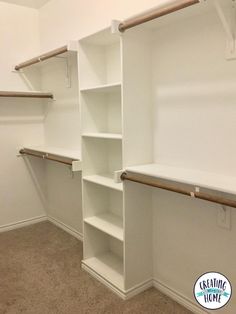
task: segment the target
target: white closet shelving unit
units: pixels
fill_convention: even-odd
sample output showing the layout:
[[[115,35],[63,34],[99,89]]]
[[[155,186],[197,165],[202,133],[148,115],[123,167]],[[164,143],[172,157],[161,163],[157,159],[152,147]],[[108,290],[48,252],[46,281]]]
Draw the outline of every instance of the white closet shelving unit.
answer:
[[[229,176],[211,172],[189,169],[178,167],[170,166],[162,164],[155,163],[153,164],[149,164],[131,167],[127,167],[126,171],[131,174],[139,175],[149,177],[190,185],[202,188],[229,194],[236,195],[236,178],[232,176]]]
[[[130,297],[153,285],[152,208],[152,188],[137,183],[125,184],[114,182],[114,172],[123,169],[129,169],[135,173],[142,173],[146,171],[155,175],[158,171],[154,164],[153,138],[153,76],[154,54],[156,50],[155,36],[158,27],[176,21],[212,10],[212,6],[204,5],[193,6],[141,26],[136,27],[125,32],[112,34],[109,28],[81,40],[79,44],[79,63],[80,101],[82,113],[82,148],[83,170],[83,204],[84,226],[84,258],[82,262],[82,267],[125,299]],[[168,178],[174,180],[184,174],[164,166],[163,170]],[[195,173],[196,180],[200,173]],[[142,168],[136,165],[147,165]]]
[[[84,252],[83,267],[93,274],[99,276],[122,291],[124,287],[124,252],[123,243],[124,239],[123,220],[123,184],[114,182],[114,171],[122,169],[123,165],[122,156],[122,121],[121,117],[122,109],[121,55],[121,41],[118,35],[111,36],[108,29],[81,40],[79,46],[79,69],[80,91],[80,101],[82,113],[82,157],[85,161],[83,172],[83,204],[84,226]]]
[[[129,250],[132,250],[134,254],[132,260],[137,259],[140,252],[139,248],[143,249],[144,243],[135,243],[137,250],[131,248],[137,231],[134,222],[134,217],[125,214],[123,189],[123,184],[115,182],[114,172],[123,169],[129,165],[151,161],[151,126],[147,119],[151,118],[150,105],[146,98],[144,107],[143,89],[147,88],[149,80],[147,71],[142,68],[147,65],[141,65],[141,73],[132,67],[139,57],[147,57],[145,48],[134,57],[130,53],[129,40],[125,40],[120,34],[112,34],[110,29],[106,29],[79,41],[79,65],[80,101],[82,116],[82,148],[83,170],[83,205],[84,227],[84,257],[82,267],[111,288],[122,297],[125,298],[133,294],[133,290],[139,290],[141,286],[145,285],[147,281],[140,283],[140,275],[137,282],[129,277]],[[134,84],[138,86],[135,93],[129,93],[129,88]],[[139,127],[140,123],[147,125],[147,131],[143,132]],[[125,241],[132,228],[135,236],[129,237],[131,241]],[[136,263],[135,272],[141,272],[139,263]],[[147,149],[142,152],[142,145],[146,142]],[[128,125],[131,118],[133,121],[132,126]],[[134,226],[126,232],[126,228],[130,228],[130,223]],[[141,220],[147,218],[139,216]],[[142,262],[147,262],[145,257]]]

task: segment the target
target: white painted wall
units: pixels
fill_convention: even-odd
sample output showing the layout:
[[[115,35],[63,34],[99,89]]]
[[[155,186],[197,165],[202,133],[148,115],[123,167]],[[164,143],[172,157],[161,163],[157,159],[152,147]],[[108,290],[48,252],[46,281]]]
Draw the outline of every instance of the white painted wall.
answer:
[[[0,1],[0,25],[1,39],[0,43],[1,55],[1,66],[0,85],[2,90],[26,90],[27,86],[26,84],[18,74],[12,72],[14,65],[31,57],[38,53],[40,48],[39,36],[38,34],[39,30],[38,23],[38,10],[22,7],[17,5],[9,4]]]
[[[26,164],[23,159],[15,157],[19,148],[28,143],[43,143],[44,132],[42,119],[43,113],[43,107],[38,100],[0,99],[0,142],[1,146],[0,165],[0,231],[2,226],[44,215],[45,186],[43,178],[44,168],[43,164],[38,160],[32,160],[30,163]],[[11,72],[15,64],[30,56],[38,53],[39,49],[38,22],[38,12],[35,10],[0,2],[0,49],[1,53],[0,64],[1,69],[0,78],[0,90],[28,90],[29,88],[23,79],[17,74]],[[32,80],[34,88],[39,88],[37,77],[31,74]]]
[[[39,10],[40,21],[40,28],[41,50],[45,51],[64,44],[68,39],[72,39],[76,40],[83,37],[96,32],[101,29],[110,26],[112,18],[121,20],[157,5],[158,3],[162,4],[167,0],[142,0],[132,1],[122,0],[118,1],[112,0],[89,0],[85,2],[82,0],[52,0]]]
[[[42,64],[41,69],[42,86],[43,90],[47,89],[54,93],[55,100],[47,108],[44,122],[45,138],[45,144],[48,146],[71,150],[80,150],[80,120],[78,94],[78,81],[77,58],[77,54],[73,53],[68,58],[68,62],[70,77],[70,84],[68,85],[66,64],[67,60],[62,56],[59,58],[53,58]],[[72,176],[70,167],[52,162],[47,162],[46,172],[47,192],[47,214],[51,217],[64,224],[70,228],[82,234],[82,221],[81,172],[76,173]]]
[[[236,90],[236,61],[226,61],[224,56],[225,50],[225,37],[218,18],[214,15],[199,16],[164,27],[155,35],[155,51],[153,55],[153,71],[154,75],[153,88],[155,103],[155,130],[154,135],[155,161],[170,165],[216,172],[221,174],[236,175],[235,161],[236,155],[235,137],[236,129],[236,108],[235,104]],[[236,286],[235,250],[236,228],[236,211],[232,209],[232,225],[231,230],[220,229],[217,225],[217,213],[219,206],[199,200],[195,200],[171,193],[154,190],[153,194],[154,266],[154,278],[194,301],[192,291],[194,283],[199,276],[205,272],[214,270],[225,274],[230,280],[233,286]],[[215,313],[222,313],[233,314],[236,310],[236,301],[233,297],[228,306]]]
[[[23,6],[37,9],[41,7],[50,0],[4,0],[1,2],[3,2],[19,5]]]

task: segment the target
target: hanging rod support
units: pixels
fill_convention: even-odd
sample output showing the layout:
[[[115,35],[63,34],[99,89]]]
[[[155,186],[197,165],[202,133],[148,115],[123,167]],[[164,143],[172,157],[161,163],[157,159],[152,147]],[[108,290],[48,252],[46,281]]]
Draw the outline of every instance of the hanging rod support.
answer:
[[[155,19],[169,14],[180,10],[193,5],[196,4],[200,3],[200,0],[180,0],[177,2],[173,2],[163,7],[158,6],[158,7],[136,16],[132,18],[126,20],[120,23],[118,27],[119,31],[122,32],[126,31],[126,30],[134,27],[147,22]]]
[[[158,180],[143,178],[140,176],[131,175],[125,172],[123,172],[121,176],[121,178],[124,182],[126,180],[157,188],[184,195],[203,200],[222,205],[231,207],[236,208],[236,201],[221,197],[215,196],[209,194],[198,192],[195,188],[195,191],[189,191],[185,189],[166,184],[164,183],[158,182]]]

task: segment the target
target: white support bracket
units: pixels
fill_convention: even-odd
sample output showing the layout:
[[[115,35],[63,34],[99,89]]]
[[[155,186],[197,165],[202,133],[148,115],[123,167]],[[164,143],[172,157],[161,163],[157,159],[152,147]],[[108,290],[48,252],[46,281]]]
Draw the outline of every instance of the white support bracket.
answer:
[[[120,23],[122,22],[118,20],[112,20],[111,25],[111,33],[114,34],[120,34],[119,27]]]
[[[114,171],[114,182],[117,183],[122,183],[121,174],[122,176],[122,173],[126,170],[123,169],[121,170]]]
[[[72,171],[73,172],[82,171],[82,163],[79,159],[78,161],[72,161],[72,169],[71,167]]]
[[[55,58],[61,59],[65,61],[65,78],[66,86],[67,88],[71,88],[71,71],[70,67],[69,60],[68,56],[55,56]]]
[[[225,32],[226,34],[226,59],[229,60],[235,60],[236,58],[236,4],[235,0],[230,0],[232,3],[232,21],[228,21],[228,20],[221,5],[220,6],[219,0],[214,0],[214,5]]]

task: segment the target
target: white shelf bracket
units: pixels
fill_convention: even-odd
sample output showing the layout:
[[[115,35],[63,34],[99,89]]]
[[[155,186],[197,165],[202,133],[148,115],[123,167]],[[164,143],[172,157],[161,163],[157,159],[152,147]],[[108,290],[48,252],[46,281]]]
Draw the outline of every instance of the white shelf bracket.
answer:
[[[67,88],[71,88],[71,71],[70,67],[69,60],[68,56],[55,56],[55,58],[61,59],[65,61],[65,78],[66,86]]]
[[[73,161],[72,164],[72,169],[71,167],[72,172],[82,171],[82,163],[79,159],[78,161]]]
[[[232,60],[236,59],[236,37],[235,39],[236,34],[235,29],[236,31],[236,4],[235,0],[231,0],[232,4],[232,21],[228,21],[225,14],[223,9],[219,2],[219,0],[214,0],[214,5],[219,18],[222,24],[224,30],[226,34],[226,42],[227,40],[226,47],[226,59],[228,60]]]

